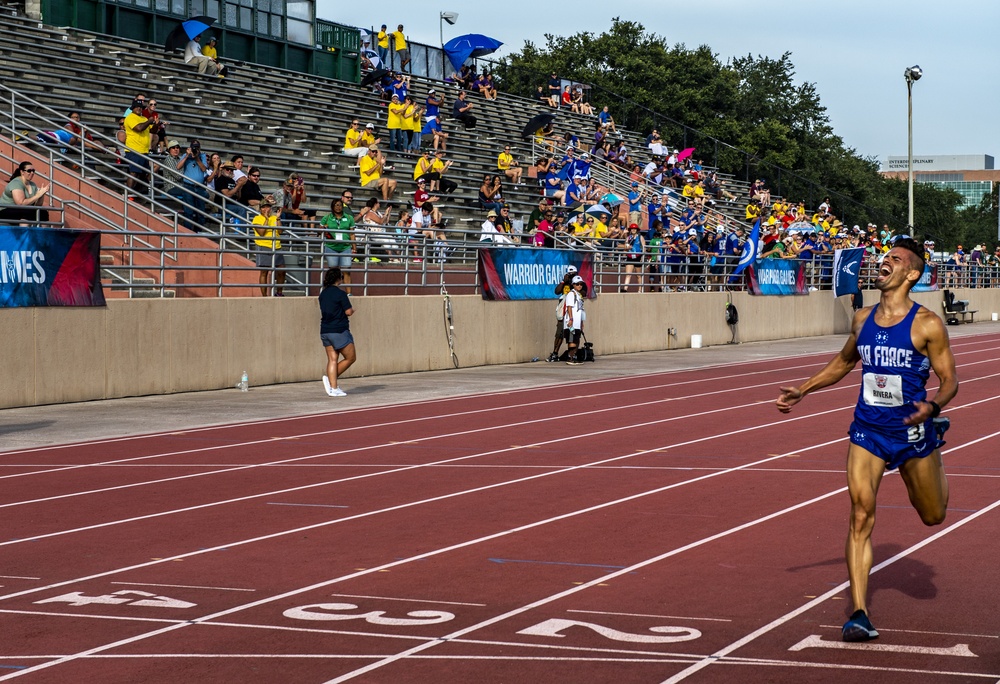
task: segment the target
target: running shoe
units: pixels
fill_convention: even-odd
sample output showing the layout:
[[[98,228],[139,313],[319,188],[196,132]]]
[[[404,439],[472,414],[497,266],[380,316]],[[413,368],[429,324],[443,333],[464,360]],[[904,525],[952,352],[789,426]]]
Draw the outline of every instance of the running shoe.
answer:
[[[554,352],[549,355],[549,357],[545,360],[548,362],[554,362],[558,361],[558,355]]]
[[[844,642],[859,642],[868,641],[877,638],[879,635],[871,623],[864,610],[858,610],[853,613],[848,621],[844,624],[842,634]]]
[[[338,387],[331,389],[330,396],[333,397],[340,397],[347,396],[346,392]]]
[[[327,374],[322,377],[323,384],[327,395],[332,396],[332,387],[330,383]]]

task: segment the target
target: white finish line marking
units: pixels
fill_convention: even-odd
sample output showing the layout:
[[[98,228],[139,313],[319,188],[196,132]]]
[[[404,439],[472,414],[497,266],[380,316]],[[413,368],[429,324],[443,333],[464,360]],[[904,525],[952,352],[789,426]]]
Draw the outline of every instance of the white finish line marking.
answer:
[[[447,605],[455,605],[475,607],[486,607],[488,604],[433,600],[376,596],[340,594],[330,594],[335,597],[372,599],[423,603],[429,603]]]
[[[248,592],[255,592],[255,589],[219,587],[188,585],[167,584],[153,583],[127,582],[110,582],[110,584],[116,585],[139,586],[150,586],[176,588],[201,589],[210,590]]]
[[[817,648],[870,651],[942,656],[970,657],[979,658],[969,648],[968,644],[958,644],[952,647],[932,647],[899,645],[870,642],[862,643],[852,643],[840,641],[828,641],[817,635],[810,635],[787,650],[792,651],[799,651],[809,648]]]
[[[642,614],[600,611],[568,609],[566,609],[570,613],[576,613],[602,615],[608,615],[632,617],[660,618],[665,619],[688,620],[699,621],[732,622],[732,619],[727,619],[703,617],[676,616],[664,615]]]

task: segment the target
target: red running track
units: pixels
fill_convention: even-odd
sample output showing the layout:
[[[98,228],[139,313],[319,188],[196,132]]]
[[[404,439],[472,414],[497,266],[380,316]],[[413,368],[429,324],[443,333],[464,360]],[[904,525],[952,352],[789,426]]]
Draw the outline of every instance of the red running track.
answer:
[[[0,678],[39,682],[651,682],[995,682],[1000,680],[1000,626],[995,597],[1000,556],[994,543],[1000,517],[996,461],[1000,396],[1000,334],[962,337],[953,343],[963,386],[946,413],[954,421],[944,453],[952,492],[948,521],[933,529],[920,524],[895,473],[882,486],[875,537],[876,568],[871,580],[871,613],[882,638],[869,644],[842,645],[838,630],[849,610],[842,551],[849,510],[843,470],[847,428],[858,390],[858,373],[810,397],[787,417],[773,408],[778,386],[800,381],[825,364],[827,357],[804,356],[534,389],[1,453]]]

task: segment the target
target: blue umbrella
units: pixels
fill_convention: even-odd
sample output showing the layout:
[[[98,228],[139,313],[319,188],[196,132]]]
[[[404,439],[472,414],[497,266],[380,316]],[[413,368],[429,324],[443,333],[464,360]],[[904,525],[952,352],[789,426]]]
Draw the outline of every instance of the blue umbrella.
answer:
[[[455,70],[458,71],[468,58],[491,54],[501,47],[503,43],[492,38],[479,34],[467,34],[452,39],[443,46],[444,50]]]
[[[165,41],[165,47],[168,52],[185,47],[188,42],[204,32],[215,22],[215,19],[205,16],[197,16],[184,21],[172,30]]]

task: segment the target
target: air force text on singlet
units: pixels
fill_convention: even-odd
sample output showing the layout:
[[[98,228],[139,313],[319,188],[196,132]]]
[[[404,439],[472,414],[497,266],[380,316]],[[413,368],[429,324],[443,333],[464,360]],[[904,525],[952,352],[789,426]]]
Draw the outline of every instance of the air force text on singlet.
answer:
[[[858,345],[858,351],[865,366],[895,367],[902,368],[910,368],[912,360],[912,350],[894,347],[877,345],[873,347],[869,345]]]

